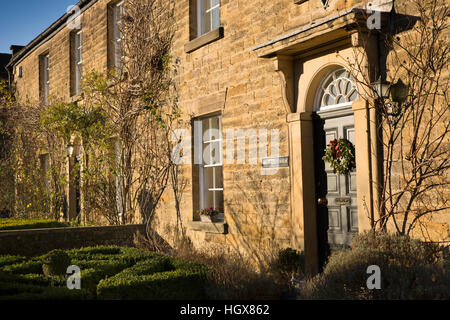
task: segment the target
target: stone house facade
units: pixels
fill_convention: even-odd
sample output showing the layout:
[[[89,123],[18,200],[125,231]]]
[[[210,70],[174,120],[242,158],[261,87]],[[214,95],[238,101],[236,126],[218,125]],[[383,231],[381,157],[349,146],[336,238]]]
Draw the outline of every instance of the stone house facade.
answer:
[[[189,237],[196,247],[215,247],[235,249],[260,261],[275,247],[290,247],[305,251],[309,272],[317,272],[327,256],[326,245],[343,246],[350,244],[351,235],[371,228],[371,217],[377,217],[376,200],[379,192],[376,186],[380,160],[370,141],[376,139],[375,112],[358,94],[358,87],[344,67],[346,58],[352,59],[356,46],[364,50],[372,70],[384,68],[379,64],[377,39],[367,38],[367,1],[345,0],[179,0],[175,5],[177,28],[172,54],[180,60],[178,78],[179,104],[183,114],[192,118],[191,139],[201,145],[216,144],[224,157],[212,165],[190,163],[182,165],[182,171],[188,183],[182,197],[183,223]],[[46,103],[54,97],[71,102],[80,100],[78,82],[81,73],[90,70],[105,71],[114,64],[115,26],[122,1],[108,0],[83,0],[78,3],[81,15],[81,29],[68,28],[69,13],[61,18],[12,58],[9,65],[12,70],[18,100],[26,103]],[[334,174],[323,164],[317,147],[336,137],[345,137],[355,145],[356,169],[349,175]],[[166,192],[158,210],[158,227],[161,235],[170,242],[176,220],[171,192]],[[197,210],[211,206],[220,209],[222,221],[211,223],[199,221]],[[437,240],[448,240],[450,220],[446,212],[436,221]],[[393,2],[371,1],[379,7],[381,20],[392,10]],[[209,139],[203,134],[206,128],[219,129]],[[242,144],[230,134],[240,135]],[[239,151],[244,151],[244,158],[238,158]],[[370,76],[375,81],[377,77],[375,73]]]

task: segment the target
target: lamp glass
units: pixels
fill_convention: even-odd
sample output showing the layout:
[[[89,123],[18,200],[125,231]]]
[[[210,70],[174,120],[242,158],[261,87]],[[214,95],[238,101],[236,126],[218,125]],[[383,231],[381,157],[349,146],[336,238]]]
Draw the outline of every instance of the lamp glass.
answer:
[[[390,93],[390,83],[388,82],[384,82],[379,78],[376,82],[372,83],[373,90],[375,91],[378,97],[383,98],[388,98]]]
[[[72,156],[74,150],[74,146],[72,145],[67,145],[66,150],[67,156]]]
[[[381,83],[380,85],[380,89],[381,97],[386,98],[388,98],[390,94],[390,83]]]
[[[392,85],[391,92],[392,100],[396,102],[401,102],[405,101],[408,95],[408,86],[404,84],[402,80],[400,78],[396,83]]]

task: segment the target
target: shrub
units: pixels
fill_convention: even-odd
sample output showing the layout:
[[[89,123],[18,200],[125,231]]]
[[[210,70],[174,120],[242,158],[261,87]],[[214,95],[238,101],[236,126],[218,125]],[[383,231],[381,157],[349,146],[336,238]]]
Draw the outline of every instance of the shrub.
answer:
[[[47,286],[51,285],[56,282],[54,280],[49,277],[39,274],[24,274],[26,275],[18,274],[0,273],[0,282],[5,283],[5,282],[14,283],[34,285],[41,286]]]
[[[142,260],[148,259],[152,259],[156,257],[160,256],[160,254],[153,252],[148,251],[132,247],[121,247],[121,253],[123,257],[123,259],[132,263],[134,263],[133,264]]]
[[[30,261],[25,261],[23,262],[5,266],[3,267],[3,271],[14,274],[41,274],[42,272],[42,261],[36,260],[28,260]]]
[[[0,256],[0,269],[4,266],[13,264],[20,263],[26,260],[26,258],[22,256],[4,255],[5,256]]]
[[[132,263],[118,259],[112,260],[74,260],[73,264],[78,266],[82,269],[94,269],[100,272],[105,276],[110,276],[114,275],[118,273],[124,269],[129,267],[133,265]]]
[[[67,268],[71,265],[71,260],[69,256],[66,252],[62,250],[57,249],[51,251],[42,258],[44,262],[42,266],[45,275],[62,275],[66,274]]]
[[[189,241],[182,241],[174,252],[182,261],[191,260],[204,265],[208,267],[207,278],[205,288],[206,296],[212,300],[274,300],[283,298],[285,294],[291,290],[290,285],[285,279],[279,277],[268,270],[257,271],[254,266],[237,253],[233,252],[227,253],[219,249],[216,250],[212,249],[206,252],[200,252],[194,249],[192,245]]]
[[[205,297],[204,292],[204,287],[207,269],[203,265],[193,262],[187,262],[180,259],[168,258],[161,255],[150,260],[145,260],[138,263],[134,266],[123,271],[113,277],[101,280],[97,288],[97,295],[99,299],[171,299],[201,299]]]
[[[119,274],[113,277],[102,280],[97,287],[97,297],[100,299],[129,299],[168,300],[182,300],[205,299],[204,289],[205,275],[201,270],[186,270],[180,269],[172,271],[161,272],[150,275],[145,275],[137,276],[125,274]]]
[[[353,239],[351,247],[355,250],[360,250],[364,251],[377,250],[382,252],[390,259],[401,265],[408,267],[418,265],[435,263],[439,260],[441,250],[437,244],[423,242],[417,239],[413,239],[407,236],[400,236],[384,233],[367,232],[356,235]]]
[[[175,268],[168,257],[159,256],[149,260],[144,260],[137,263],[133,266],[124,270],[120,276],[131,276],[150,275],[155,273],[174,270]]]
[[[390,299],[450,299],[450,272],[448,262],[438,258],[438,247],[402,236],[385,234],[365,233],[354,238],[351,249],[346,250],[335,253],[331,256],[322,274],[318,275],[306,283],[301,295],[305,299]],[[381,289],[368,290],[366,282],[369,276],[366,269],[371,265],[378,265],[381,270]]]
[[[122,247],[116,246],[95,246],[93,247],[86,247],[78,249],[72,249],[67,251],[67,254],[72,258],[91,258],[92,256],[96,256],[96,257],[100,256],[107,257],[109,260],[111,257],[111,255],[117,255],[122,253],[121,248]]]
[[[44,290],[42,286],[13,282],[0,282],[0,299],[2,296],[6,296],[18,294],[26,292],[29,293],[40,293]]]
[[[302,251],[301,253],[294,249],[290,248],[286,248],[279,251],[277,258],[272,264],[273,268],[277,269],[283,272],[292,273],[303,274],[304,266],[304,255]]]
[[[53,299],[95,299],[98,292],[100,298],[107,299],[195,299],[204,297],[204,284],[206,269],[203,265],[174,258],[166,257],[153,252],[148,252],[135,248],[103,246],[105,247],[93,247],[66,251],[54,250],[45,255],[27,260],[23,257],[7,256],[0,257],[0,262],[4,265],[0,269],[0,299]],[[81,282],[82,290],[67,290],[66,283],[68,277],[66,271],[71,262],[81,268]]]

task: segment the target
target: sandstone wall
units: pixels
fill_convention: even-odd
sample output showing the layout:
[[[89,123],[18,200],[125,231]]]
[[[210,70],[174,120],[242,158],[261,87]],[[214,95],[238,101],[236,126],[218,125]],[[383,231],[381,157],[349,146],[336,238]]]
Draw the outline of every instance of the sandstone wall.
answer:
[[[175,10],[177,29],[172,56],[179,61],[177,81],[180,107],[185,121],[219,111],[222,115],[223,131],[230,129],[278,129],[280,136],[280,157],[289,155],[288,129],[282,93],[282,83],[270,59],[258,58],[253,47],[356,6],[361,6],[368,1],[345,0],[331,1],[325,10],[320,0],[311,0],[298,4],[291,0],[222,0],[220,13],[224,36],[187,53],[185,49],[192,39],[192,19],[189,8],[195,4],[193,0],[177,0]],[[270,251],[272,246],[291,246],[302,250],[303,243],[293,240],[292,209],[290,203],[291,178],[289,168],[280,168],[275,175],[260,175],[261,163],[259,158],[257,164],[225,164],[223,168],[226,228],[221,224],[206,228],[193,221],[198,197],[192,165],[183,165],[181,169],[187,183],[182,196],[182,221],[188,235],[197,247],[226,247],[259,256],[265,247]],[[36,103],[39,99],[39,55],[50,52],[50,96],[71,101],[70,92],[70,30],[65,28],[38,47],[15,67],[23,66],[23,78],[16,80],[19,99]],[[87,72],[92,70],[107,71],[107,0],[100,0],[82,14],[83,40],[83,70]],[[157,220],[160,233],[170,242],[174,241],[176,218],[172,190],[168,187],[158,210]],[[305,95],[306,88],[299,88],[298,95]],[[449,222],[445,217],[445,222],[448,228]]]

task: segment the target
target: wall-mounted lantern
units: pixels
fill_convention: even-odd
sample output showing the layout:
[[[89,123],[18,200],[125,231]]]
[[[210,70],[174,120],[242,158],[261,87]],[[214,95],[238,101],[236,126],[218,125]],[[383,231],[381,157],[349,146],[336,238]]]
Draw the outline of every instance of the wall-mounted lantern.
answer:
[[[389,98],[391,85],[390,82],[382,81],[380,76],[377,81],[376,81],[371,84],[372,88],[379,98],[381,98],[385,99]]]
[[[68,157],[71,157],[74,151],[74,146],[72,144],[68,144],[66,147],[66,153]]]
[[[407,98],[409,89],[408,86],[403,83],[401,79],[399,79],[396,83],[391,86],[390,91],[391,100],[394,102],[399,103],[403,103],[406,99]]]

